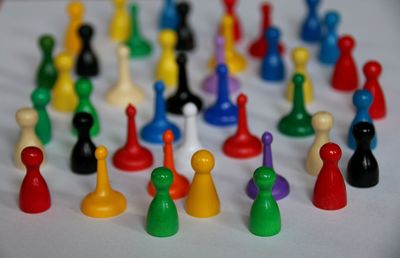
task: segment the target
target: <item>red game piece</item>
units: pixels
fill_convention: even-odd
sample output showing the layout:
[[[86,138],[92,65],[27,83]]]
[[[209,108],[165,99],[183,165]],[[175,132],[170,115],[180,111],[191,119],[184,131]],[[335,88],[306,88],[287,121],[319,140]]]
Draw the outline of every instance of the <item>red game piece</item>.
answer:
[[[226,14],[232,16],[233,20],[233,35],[235,42],[239,42],[242,37],[242,32],[240,20],[234,9],[237,3],[237,0],[223,0],[225,6],[226,12]]]
[[[320,150],[320,156],[323,162],[323,165],[320,171],[317,179],[315,184],[313,198],[313,204],[317,207],[321,209],[328,210],[337,210],[342,208],[346,206],[347,202],[346,189],[344,180],[341,172],[338,166],[338,162],[341,158],[342,152],[339,146],[334,143],[330,142],[323,145]]]
[[[231,157],[240,159],[253,157],[259,155],[262,151],[262,146],[261,142],[258,137],[256,137],[250,133],[247,123],[246,106],[247,98],[245,94],[241,94],[237,97],[238,115],[238,124],[236,133],[228,138],[226,140],[223,145],[223,151],[226,155]]]
[[[51,205],[51,199],[49,190],[47,184],[45,180],[40,173],[40,166],[43,161],[43,154],[41,150],[36,147],[31,146],[23,149],[21,153],[21,159],[26,168],[27,173],[26,174],[21,185],[19,196],[19,204],[20,208],[23,212],[30,213],[40,213],[45,211],[49,209]]]
[[[140,145],[137,137],[137,133],[135,123],[136,108],[133,105],[129,104],[126,109],[127,121],[127,139],[125,145],[116,151],[113,157],[113,163],[115,167],[121,170],[126,171],[132,172],[136,171],[143,170],[150,167],[153,163],[153,156],[151,152],[146,148]]]
[[[370,91],[373,97],[373,101],[371,106],[369,110],[369,113],[372,119],[383,119],[386,115],[386,107],[385,98],[380,84],[378,79],[382,72],[382,68],[379,62],[375,61],[369,61],[363,66],[363,71],[366,78],[366,81],[364,85],[364,89]]]
[[[340,51],[339,57],[336,63],[333,74],[331,83],[333,88],[337,90],[344,91],[353,91],[357,89],[359,84],[358,80],[358,76],[357,67],[355,62],[352,56],[352,51],[355,46],[355,41],[353,37],[349,35],[345,35],[340,38],[338,42],[339,51]]]

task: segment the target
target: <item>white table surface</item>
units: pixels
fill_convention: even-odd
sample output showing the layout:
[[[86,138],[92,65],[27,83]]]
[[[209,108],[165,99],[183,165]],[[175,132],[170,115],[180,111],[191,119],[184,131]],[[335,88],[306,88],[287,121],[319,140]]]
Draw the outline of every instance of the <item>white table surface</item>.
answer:
[[[320,10],[336,9],[342,14],[340,33],[351,33],[357,40],[355,58],[361,72],[361,65],[370,59],[377,59],[382,63],[384,70],[381,80],[387,100],[389,114],[386,119],[375,124],[378,135],[378,148],[374,152],[380,166],[380,184],[372,189],[357,189],[347,185],[348,204],[345,209],[335,212],[327,212],[315,208],[310,201],[315,178],[305,174],[304,163],[306,152],[314,138],[292,139],[277,133],[276,123],[291,107],[282,97],[286,84],[272,85],[261,81],[258,76],[259,61],[250,58],[248,69],[240,77],[244,91],[249,97],[248,109],[251,131],[260,136],[266,129],[274,133],[273,154],[275,170],[289,179],[291,190],[290,196],[279,202],[282,216],[282,232],[275,237],[265,238],[255,237],[246,229],[251,201],[245,194],[244,189],[255,168],[261,164],[261,157],[243,161],[229,159],[221,153],[221,145],[227,134],[234,132],[235,127],[222,129],[209,126],[199,119],[202,144],[216,155],[216,167],[213,174],[222,204],[221,214],[211,219],[194,219],[185,213],[182,199],[176,202],[180,220],[180,230],[175,236],[163,239],[152,237],[145,232],[144,225],[147,208],[151,200],[145,189],[151,170],[135,174],[120,173],[109,162],[108,167],[112,185],[127,197],[129,207],[123,215],[109,219],[94,219],[84,216],[80,211],[80,200],[95,187],[95,175],[79,176],[72,173],[68,166],[70,152],[75,140],[69,131],[71,116],[50,110],[54,131],[53,141],[46,148],[49,162],[41,169],[52,193],[52,208],[41,215],[27,215],[19,210],[17,201],[20,184],[25,172],[15,169],[12,163],[13,148],[18,136],[18,129],[13,115],[18,108],[31,105],[29,97],[34,87],[34,75],[41,57],[36,44],[39,34],[51,32],[57,39],[57,53],[60,49],[67,20],[64,10],[67,1],[33,1],[11,0],[4,2],[0,12],[0,83],[2,90],[0,97],[1,136],[0,141],[0,258],[93,257],[357,257],[400,257],[399,201],[400,175],[395,160],[399,149],[398,132],[394,125],[399,126],[398,112],[400,108],[398,74],[400,70],[399,40],[400,2],[396,0],[340,0],[324,1]],[[95,47],[100,56],[102,72],[100,77],[94,81],[95,90],[92,97],[101,118],[102,132],[94,141],[107,146],[111,155],[125,140],[126,119],[123,110],[111,108],[104,101],[105,90],[116,80],[116,63],[113,44],[106,37],[108,22],[113,10],[110,1],[84,1],[86,5],[86,20],[96,25]],[[307,107],[310,112],[325,110],[332,112],[336,121],[330,138],[342,147],[343,155],[340,163],[343,173],[352,152],[345,144],[348,127],[354,115],[350,94],[335,93],[328,84],[332,69],[320,66],[316,59],[317,46],[309,46],[312,57],[309,66],[315,89],[315,102]],[[190,19],[196,33],[198,48],[190,57],[189,74],[191,87],[198,93],[201,81],[208,73],[206,63],[213,48],[212,37],[222,11],[219,1],[193,1],[194,11]],[[282,30],[287,49],[304,44],[298,40],[298,30],[305,11],[303,1],[274,1],[273,20]],[[152,90],[154,65],[159,55],[159,48],[154,44],[156,50],[149,59],[131,62],[132,77],[145,91],[149,101],[140,107],[136,125],[140,128],[153,114]],[[246,51],[249,41],[258,36],[260,23],[259,0],[241,0],[238,11],[244,26],[244,40],[238,47],[242,53]],[[161,1],[143,1],[139,2],[142,33],[155,44],[157,35],[156,24]],[[160,146],[150,146],[155,153],[155,166],[162,165],[162,150]],[[288,52],[285,56],[288,74],[293,71]],[[208,105],[214,99],[201,93]],[[191,179],[193,171],[180,171]],[[181,126],[182,118],[172,118]]]

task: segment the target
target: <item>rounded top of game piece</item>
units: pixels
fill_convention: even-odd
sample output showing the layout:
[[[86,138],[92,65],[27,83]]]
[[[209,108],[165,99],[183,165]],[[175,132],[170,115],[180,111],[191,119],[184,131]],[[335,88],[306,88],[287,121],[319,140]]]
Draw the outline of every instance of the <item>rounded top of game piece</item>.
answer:
[[[314,7],[318,5],[320,1],[321,0],[306,0],[307,4],[311,7]]]
[[[218,64],[216,68],[216,73],[217,71],[218,76],[223,76],[228,74],[228,67],[224,64]]]
[[[356,90],[353,96],[353,104],[358,108],[367,108],[371,105],[373,98],[372,94],[367,90],[360,89],[362,90]]]
[[[163,92],[165,87],[163,82],[161,81],[156,81],[154,85],[154,90],[157,92]]]
[[[67,7],[67,12],[68,12],[70,16],[75,17],[79,17],[83,15],[84,10],[84,6],[82,2],[80,1],[72,1]]]
[[[122,6],[126,4],[126,0],[114,0],[114,4],[117,6]]]
[[[39,39],[38,43],[41,49],[45,51],[51,52],[53,49],[55,44],[55,40],[54,37],[48,34],[43,34]]]
[[[292,80],[293,84],[296,86],[302,87],[305,80],[305,79],[304,75],[300,74],[301,73],[297,73],[293,75]]]
[[[262,143],[265,145],[271,145],[273,140],[273,137],[271,133],[267,131],[265,131],[262,136],[261,139]]]
[[[380,63],[374,60],[369,60],[363,67],[363,71],[366,77],[369,78],[375,78],[379,77],[382,71],[382,67]]]
[[[198,109],[197,111],[197,106],[193,103],[191,102],[186,103],[183,107],[183,112],[184,116],[193,116],[197,115]]]
[[[316,113],[312,116],[312,127],[313,127],[315,131],[328,131],[332,129],[334,121],[334,119],[331,113],[325,111],[321,111]]]
[[[334,11],[328,11],[325,15],[324,21],[325,25],[329,28],[334,28],[339,22],[340,17],[338,12]]]
[[[165,131],[162,138],[165,145],[166,144],[170,144],[172,143],[174,139],[174,135],[172,131],[172,130],[169,129]]]
[[[79,112],[75,114],[73,118],[73,125],[75,129],[79,132],[80,131],[89,131],[93,124],[94,123],[92,115],[86,112]]]
[[[108,151],[106,147],[102,145],[101,145],[97,147],[95,151],[95,156],[97,160],[104,160],[106,159],[108,155]]]
[[[50,91],[49,89],[39,87],[34,90],[31,95],[31,99],[33,103],[34,106],[45,106],[49,103],[51,98]]]
[[[128,117],[134,117],[136,114],[136,107],[135,109],[134,105],[130,104],[128,104],[126,108],[125,112]]]
[[[89,97],[92,91],[93,86],[89,78],[83,77],[82,77],[78,79],[75,84],[75,90],[78,96],[83,97]]]
[[[19,126],[22,127],[30,127],[35,126],[38,120],[38,115],[35,109],[31,108],[20,108],[16,113],[16,120]]]
[[[224,4],[226,8],[227,12],[231,14],[233,11],[233,9],[236,4],[236,0],[223,0],[224,2]]]
[[[375,134],[375,130],[373,124],[372,124],[368,122],[359,122],[355,124],[352,129],[352,133],[357,143],[360,142],[365,141],[370,142],[374,136]]]
[[[167,30],[162,30],[159,35],[159,41],[162,46],[167,47],[171,47],[175,46],[176,42],[177,42],[177,38],[176,33],[174,30],[166,29]]]
[[[68,53],[66,52],[62,52],[56,56],[55,59],[55,65],[58,70],[65,71],[72,69],[73,65],[73,60],[72,56]]]
[[[240,106],[245,106],[247,102],[247,96],[244,94],[242,93],[238,95],[237,100],[237,105]]]
[[[123,44],[119,44],[116,49],[117,55],[121,57],[126,57],[130,55],[130,50],[127,46]]]
[[[186,64],[187,60],[187,57],[185,53],[181,52],[179,53],[178,54],[176,60],[176,61],[178,65],[182,65]]]
[[[24,148],[21,153],[21,160],[23,164],[27,167],[38,167],[43,161],[43,153],[41,149],[37,147],[33,146],[29,146],[29,147]]]
[[[272,5],[271,4],[267,2],[263,2],[261,5],[262,12],[266,15],[268,15],[268,13],[270,13],[272,9]]]
[[[320,152],[320,156],[323,161],[332,162],[337,162],[340,160],[342,153],[341,148],[337,144],[330,142],[328,142],[321,147]]]
[[[80,26],[78,32],[81,38],[85,40],[86,40],[90,39],[93,35],[94,33],[94,29],[92,25],[85,23]]]
[[[278,42],[280,37],[280,31],[277,27],[273,26],[271,26],[266,30],[265,35],[267,42]]]
[[[191,165],[195,173],[202,174],[209,174],[214,167],[215,163],[214,157],[212,153],[210,151],[206,150],[200,150],[196,152],[192,155],[191,161]]]
[[[292,50],[292,59],[295,65],[298,66],[303,66],[308,62],[309,58],[309,52],[307,48],[301,47],[297,47]]]
[[[130,9],[132,16],[136,15],[138,7],[136,3],[134,2],[132,2],[130,6]]]
[[[153,170],[151,176],[151,181],[158,192],[159,191],[163,191],[168,192],[169,189],[173,182],[173,175],[170,169],[169,169],[165,167],[158,167]]]
[[[349,35],[345,35],[339,38],[338,45],[341,51],[351,51],[355,46],[355,41],[353,37]]]
[[[272,188],[275,182],[276,178],[276,174],[273,169],[262,166],[258,168],[257,168],[254,173],[253,176],[254,183],[258,186],[259,189]]]
[[[180,14],[184,16],[188,14],[190,10],[190,4],[187,2],[179,2],[177,5],[177,10]]]

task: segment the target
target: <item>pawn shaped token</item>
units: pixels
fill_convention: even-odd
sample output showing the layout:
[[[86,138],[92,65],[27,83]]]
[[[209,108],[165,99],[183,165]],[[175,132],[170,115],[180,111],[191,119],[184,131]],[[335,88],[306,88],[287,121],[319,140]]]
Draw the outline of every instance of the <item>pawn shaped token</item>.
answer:
[[[262,147],[261,142],[258,137],[252,135],[248,128],[247,121],[246,105],[247,101],[247,96],[241,93],[237,98],[238,113],[237,130],[235,134],[231,136],[226,139],[223,145],[223,151],[227,156],[240,159],[245,158],[249,158],[257,156],[262,152]]]
[[[171,29],[169,30],[174,30],[177,28],[178,24],[179,17],[177,11],[175,0],[163,0],[164,4],[159,17],[159,24],[158,26],[160,30]]]
[[[159,167],[154,169],[151,175],[151,180],[152,184],[154,184],[156,191],[155,195],[148,209],[146,219],[146,230],[150,235],[158,237],[168,237],[173,235],[177,233],[179,228],[179,220],[177,210],[174,202],[171,198],[169,191],[174,179],[173,173],[167,168],[163,167]]]
[[[308,12],[306,17],[302,25],[301,30],[300,36],[302,40],[306,41],[304,42],[314,43],[319,41],[321,37],[321,22],[318,13],[318,8],[320,1],[321,0],[305,0],[308,10]]]
[[[93,120],[93,125],[90,130],[90,134],[91,136],[95,136],[99,134],[100,130],[100,124],[96,109],[93,105],[90,100],[90,96],[92,92],[93,88],[91,81],[87,78],[86,77],[82,77],[77,80],[75,84],[75,90],[78,96],[79,100],[79,102],[77,108],[75,109],[75,113],[84,112],[88,113],[92,116]],[[73,130],[74,134],[77,131]]]
[[[355,149],[356,147],[356,142],[352,133],[354,125],[359,122],[368,122],[372,124],[373,124],[373,122],[369,114],[369,110],[372,102],[373,100],[372,94],[367,90],[358,90],[354,93],[353,98],[353,105],[355,106],[356,110],[356,114],[350,126],[348,133],[347,143],[348,145],[351,149]],[[377,144],[377,138],[375,134],[371,142],[371,149],[375,148]]]
[[[276,180],[276,175],[273,169],[262,166],[256,169],[253,176],[253,179],[256,185],[259,190],[257,197],[254,201],[251,208],[249,219],[249,231],[255,235],[263,237],[276,235],[280,232],[281,228],[281,219],[279,207],[272,194],[272,189]]]
[[[119,43],[124,42],[129,38],[129,34],[131,30],[131,26],[130,15],[126,7],[127,0],[113,0],[114,10],[114,12],[109,25],[109,37],[114,41]]]
[[[206,150],[198,150],[193,156],[191,160],[192,167],[195,173],[193,178],[188,196],[185,203],[185,209],[188,214],[194,217],[202,218],[206,218],[214,216],[220,213],[220,203],[217,191],[215,186],[211,175],[211,171],[214,167],[215,162],[212,153]]]
[[[178,24],[176,30],[177,36],[177,40],[176,49],[182,51],[189,51],[194,49],[196,45],[195,40],[195,38],[193,30],[189,24],[188,19],[188,15],[190,12],[191,7],[189,3],[189,2],[184,1],[180,1],[176,6],[178,14]]]
[[[335,64],[339,56],[338,39],[338,35],[337,28],[339,24],[340,20],[340,16],[338,12],[334,11],[330,11],[325,14],[324,21],[324,26],[325,30],[321,38],[320,47],[318,57],[319,61],[324,64],[331,65]]]
[[[51,121],[48,114],[46,107],[50,102],[50,90],[47,88],[36,88],[31,95],[31,99],[33,106],[36,111],[38,115],[38,121],[36,125],[35,130],[37,136],[45,146],[47,144],[51,141],[52,135],[52,128]]]
[[[355,46],[355,42],[354,38],[348,35],[345,35],[339,38],[338,45],[340,54],[335,65],[332,77],[331,84],[334,89],[341,91],[353,91],[357,89],[359,84],[358,79],[358,73],[356,64],[352,56],[352,52]]]
[[[47,184],[45,180],[42,176],[40,172],[40,166],[43,160],[43,155],[42,150],[36,147],[31,146],[23,149],[21,155],[21,159],[26,168],[26,174],[23,180],[20,188],[19,197],[19,206],[22,211],[28,213],[40,213],[45,211],[49,209],[51,205],[51,198],[49,190]]]
[[[65,34],[64,45],[65,48],[68,53],[74,56],[74,55],[78,54],[81,48],[81,42],[77,32],[82,23],[84,17],[85,8],[82,2],[77,0],[78,1],[72,1],[68,4],[67,9],[67,13],[69,16],[70,21]]]
[[[235,11],[235,8],[237,4],[237,0],[223,0],[225,7],[225,14],[231,16],[233,20],[233,37],[235,42],[237,42],[241,40],[242,36],[242,28],[241,23],[239,17]]]
[[[323,164],[319,154],[320,148],[326,143],[330,141],[329,135],[330,131],[333,127],[334,119],[331,113],[323,111],[314,114],[312,118],[312,126],[315,132],[315,136],[314,141],[308,151],[306,162],[306,167],[307,173],[313,176],[317,176],[320,171]]]
[[[188,81],[186,68],[187,58],[186,54],[180,53],[177,58],[176,61],[178,65],[179,69],[178,75],[178,87],[176,91],[172,96],[167,99],[167,111],[173,114],[182,115],[183,107],[186,103],[194,103],[200,112],[203,106],[202,100],[191,92]]]
[[[42,59],[37,71],[36,76],[36,86],[48,89],[52,89],[57,78],[57,71],[54,64],[53,59],[53,52],[55,44],[55,41],[53,36],[45,34],[40,37],[38,42],[40,50],[42,55]]]
[[[175,53],[176,37],[176,32],[172,30],[162,30],[159,34],[159,43],[161,47],[161,54],[156,66],[155,73],[156,80],[162,80],[167,87],[173,88],[177,86],[178,76],[178,65],[176,61]]]
[[[155,98],[155,107],[153,119],[142,128],[140,132],[140,135],[143,140],[150,143],[159,144],[163,143],[163,135],[165,131],[169,129],[173,132],[175,141],[180,140],[181,135],[180,129],[174,124],[167,119],[165,107],[165,101],[163,97],[164,85],[162,81],[158,81],[154,84]]]
[[[211,106],[205,110],[204,114],[204,118],[207,123],[212,125],[219,126],[229,126],[237,123],[237,112],[238,114],[237,106],[234,105],[229,98],[228,89],[227,82],[228,84],[228,70],[226,65],[221,64],[216,67],[216,72],[218,75],[218,93],[216,102]]]
[[[136,3],[132,3],[130,8],[131,14],[131,31],[130,36],[125,44],[130,48],[130,52],[131,58],[142,58],[146,57],[150,55],[152,51],[152,47],[149,41],[142,36],[141,33],[139,23],[139,9],[137,4]]]
[[[116,216],[122,213],[126,210],[127,204],[126,198],[119,192],[114,190],[111,186],[109,181],[106,160],[108,153],[107,149],[103,146],[98,146],[95,152],[95,156],[97,160],[97,181],[95,190],[87,195],[82,201],[81,206],[81,212],[87,216],[97,218],[107,218]]]
[[[303,90],[304,100],[306,104],[311,103],[313,100],[313,85],[311,77],[307,70],[307,64],[309,60],[309,52],[307,48],[299,47],[293,49],[292,54],[292,60],[294,64],[295,69],[294,74],[299,73],[297,74],[302,74],[304,77]],[[292,81],[290,81],[288,85],[287,92],[286,96],[288,101],[292,101],[293,100],[293,96],[294,86]]]
[[[313,202],[314,206],[324,210],[337,210],[345,207],[347,203],[347,199],[346,188],[344,180],[340,170],[338,166],[338,161],[340,160],[342,153],[340,148],[337,144],[329,142],[323,145],[320,150],[320,156],[323,162],[323,165],[318,175],[314,188],[313,198]]]
[[[283,60],[279,52],[278,44],[280,37],[280,31],[277,27],[271,26],[265,33],[265,37],[268,44],[268,48],[265,55],[262,60],[261,66],[260,73],[261,78],[266,81],[277,82],[282,81],[285,77],[285,68]]]
[[[169,193],[173,199],[179,199],[185,197],[188,193],[190,188],[190,184],[187,178],[177,172],[175,168],[174,162],[173,151],[173,147],[172,143],[174,140],[174,135],[172,131],[168,129],[163,135],[163,139],[164,145],[163,149],[164,153],[164,166],[172,171],[173,175],[173,181],[172,185],[169,189]],[[154,196],[156,192],[154,186],[150,180],[148,187],[148,191],[150,195]]]
[[[99,63],[98,58],[92,48],[91,43],[94,33],[94,29],[92,25],[88,24],[83,24],[78,31],[82,45],[80,52],[77,58],[76,65],[76,74],[80,76],[91,77],[99,75]]]
[[[73,122],[73,128],[77,131],[78,135],[78,139],[73,148],[71,153],[70,160],[70,165],[71,169],[74,173],[81,174],[91,174],[96,172],[97,168],[97,162],[95,156],[96,147],[92,141],[90,137],[90,131],[93,125],[93,118],[90,113],[83,112],[79,112],[74,115]]]
[[[33,146],[38,148],[44,153],[44,148],[40,139],[36,135],[35,130],[38,120],[38,113],[32,108],[20,108],[16,113],[16,119],[17,123],[20,128],[20,134],[17,142],[15,146],[14,157],[14,163],[17,168],[23,169],[24,166],[21,160],[21,153],[24,148],[29,146]]]
[[[297,137],[303,137],[313,135],[314,131],[311,124],[311,116],[305,108],[303,94],[303,84],[305,79],[302,74],[294,74],[292,81],[294,85],[294,93],[293,104],[291,112],[280,120],[278,124],[278,130],[283,134],[288,136]]]
[[[387,112],[386,109],[386,103],[384,95],[381,86],[379,82],[379,77],[382,72],[382,67],[379,62],[375,61],[369,61],[364,65],[363,70],[366,80],[363,89],[370,91],[373,97],[372,105],[369,109],[369,113],[372,119],[381,119],[385,117]]]
[[[136,110],[133,105],[129,104],[125,111],[127,118],[127,137],[125,145],[124,145],[116,151],[113,157],[113,163],[115,167],[124,171],[131,172],[142,170],[150,167],[153,163],[153,156],[151,152],[146,148],[141,145],[138,140],[137,135],[135,122]]]

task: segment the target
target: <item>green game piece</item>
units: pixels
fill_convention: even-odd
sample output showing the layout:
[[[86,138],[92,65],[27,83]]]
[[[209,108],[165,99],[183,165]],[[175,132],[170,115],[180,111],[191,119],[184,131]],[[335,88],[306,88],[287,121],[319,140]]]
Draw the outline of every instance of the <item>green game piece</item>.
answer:
[[[37,112],[38,116],[38,121],[35,130],[36,134],[43,144],[49,143],[52,137],[52,128],[50,119],[48,114],[46,108],[50,101],[50,90],[47,88],[36,88],[31,95],[31,99],[34,108]]]
[[[145,57],[151,54],[152,50],[152,47],[149,41],[144,38],[141,34],[139,25],[138,8],[137,4],[133,3],[132,2],[131,9],[131,18],[132,20],[131,33],[130,37],[126,43],[126,44],[130,49],[130,53],[132,58],[136,57],[139,58]]]
[[[179,226],[178,215],[176,207],[174,202],[171,197],[169,193],[169,188],[171,187],[173,180],[173,175],[171,171],[167,168],[163,167],[159,167],[154,169],[151,175],[151,181],[156,189],[156,193],[149,207],[146,220],[146,230],[150,235],[160,237],[166,237],[171,236],[177,233]]]
[[[40,49],[42,53],[42,60],[37,72],[36,77],[36,86],[45,88],[52,89],[57,78],[57,71],[54,64],[52,55],[55,43],[54,38],[50,35],[44,35],[39,38],[38,44]]]
[[[100,124],[96,109],[93,105],[90,100],[90,96],[92,92],[93,88],[91,81],[87,78],[85,77],[81,77],[76,81],[75,86],[75,90],[78,96],[79,100],[79,102],[75,111],[75,114],[80,112],[84,112],[88,113],[92,116],[93,120],[93,126],[91,127],[90,134],[91,136],[95,136],[99,134],[100,130]],[[76,136],[76,132],[74,128],[72,130]]]
[[[253,179],[255,183],[259,190],[259,193],[253,203],[251,209],[249,221],[249,231],[258,236],[271,236],[275,235],[279,233],[281,229],[281,220],[279,207],[276,201],[272,195],[272,189],[276,179],[276,175],[273,169],[265,167],[259,167],[254,171]]]
[[[314,134],[314,130],[311,124],[311,115],[307,111],[304,105],[303,90],[303,84],[305,79],[302,74],[295,74],[292,80],[295,88],[294,89],[293,107],[290,113],[282,118],[278,124],[278,128],[281,133],[290,136],[297,137],[301,137],[308,136]]]

